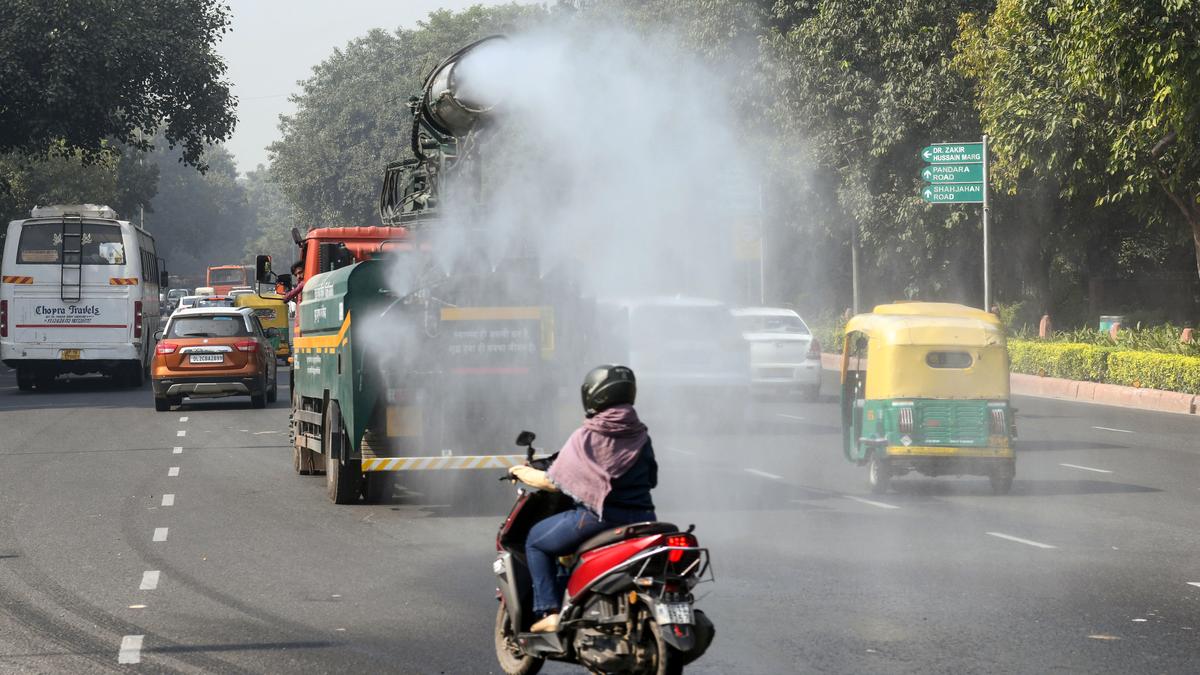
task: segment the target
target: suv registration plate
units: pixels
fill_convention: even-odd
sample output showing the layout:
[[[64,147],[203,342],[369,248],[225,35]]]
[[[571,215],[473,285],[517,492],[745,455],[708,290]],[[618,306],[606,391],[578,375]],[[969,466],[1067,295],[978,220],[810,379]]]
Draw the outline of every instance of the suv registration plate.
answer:
[[[689,625],[694,623],[693,612],[692,607],[687,603],[660,603],[655,605],[655,614],[658,625],[681,624]]]
[[[223,363],[225,357],[221,354],[191,354],[189,357],[189,362],[194,364],[197,363]]]
[[[63,349],[60,354],[61,360],[79,360],[81,357],[81,353],[80,349]]]

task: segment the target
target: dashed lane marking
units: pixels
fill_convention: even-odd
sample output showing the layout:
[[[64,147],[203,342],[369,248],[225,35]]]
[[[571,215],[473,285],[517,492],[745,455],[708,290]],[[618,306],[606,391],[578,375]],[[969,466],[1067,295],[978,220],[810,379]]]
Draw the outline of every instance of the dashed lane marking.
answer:
[[[180,472],[180,467],[176,466],[174,467],[170,467],[168,471],[168,477],[175,477],[179,476]]]
[[[177,437],[185,437],[186,435],[186,430],[178,430],[177,433]]]
[[[180,422],[187,422],[189,419],[189,417],[187,416],[181,416],[179,419]]]
[[[1098,430],[1120,433],[1134,433],[1133,431],[1115,428],[1112,428],[1100,426],[1094,426],[1091,428]]]
[[[118,664],[138,664],[141,660],[141,652],[144,635],[126,635],[122,639],[118,656]]]
[[[166,541],[168,534],[168,527],[161,527],[159,528],[155,528],[152,540],[154,542],[161,542]]]
[[[752,468],[744,468],[745,472],[758,476],[774,480],[783,480],[783,476],[778,475],[771,473]]]
[[[139,590],[155,590],[159,584],[160,571],[155,570],[151,571],[144,571]]]
[[[182,454],[183,450],[182,446],[177,446],[173,447],[173,454]]]
[[[986,534],[999,538],[1043,549],[1056,549],[1056,546],[1001,533],[988,531]]]
[[[696,453],[691,451],[681,449],[673,447],[669,447],[668,450],[672,452],[689,456],[695,456]]]
[[[1095,468],[1067,463],[1060,463],[1060,466],[1081,470],[1099,473],[1110,474],[1114,471]]]
[[[777,416],[788,419],[800,421],[804,421],[806,419],[803,417],[781,413],[777,413]]]
[[[175,501],[175,495],[169,493],[162,496],[162,506],[173,506]]]
[[[1188,584],[1193,586],[1200,587],[1200,582],[1187,582]]]
[[[899,506],[882,502],[870,500],[850,495],[843,495],[848,499],[861,503],[885,509],[899,509]]]

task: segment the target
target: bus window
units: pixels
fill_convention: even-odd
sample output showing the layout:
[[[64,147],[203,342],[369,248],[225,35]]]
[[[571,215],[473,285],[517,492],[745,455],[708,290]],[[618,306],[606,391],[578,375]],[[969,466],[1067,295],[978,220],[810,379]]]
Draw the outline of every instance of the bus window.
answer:
[[[17,264],[60,264],[63,246],[63,226],[59,223],[26,224],[22,229],[18,245]],[[126,261],[120,226],[85,223],[82,227],[80,264],[89,265],[124,265]]]

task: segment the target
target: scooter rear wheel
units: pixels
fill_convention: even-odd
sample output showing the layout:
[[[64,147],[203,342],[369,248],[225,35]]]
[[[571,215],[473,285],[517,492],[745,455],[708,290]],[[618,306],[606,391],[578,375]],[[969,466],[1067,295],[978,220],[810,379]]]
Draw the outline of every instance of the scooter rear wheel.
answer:
[[[515,638],[517,630],[512,627],[504,602],[499,602],[495,625],[495,648],[498,661],[502,671],[507,675],[534,675],[539,672],[544,664],[544,659],[531,656],[522,653],[517,646]]]

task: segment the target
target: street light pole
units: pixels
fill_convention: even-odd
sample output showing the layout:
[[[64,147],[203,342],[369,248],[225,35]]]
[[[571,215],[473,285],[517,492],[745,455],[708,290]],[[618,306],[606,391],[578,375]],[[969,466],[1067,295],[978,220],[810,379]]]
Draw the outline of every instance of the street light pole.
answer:
[[[851,254],[852,292],[852,313],[856,315],[859,313],[860,301],[858,266],[858,229],[856,221],[851,221],[851,236],[850,240]]]
[[[982,137],[982,190],[983,194],[982,211],[983,259],[983,311],[990,311],[991,307],[989,232],[988,165],[988,137],[985,133]]]

